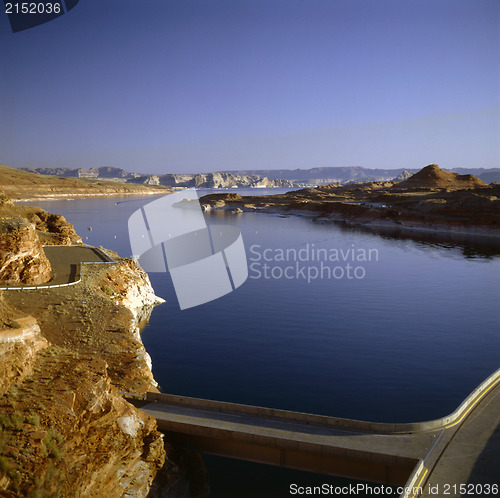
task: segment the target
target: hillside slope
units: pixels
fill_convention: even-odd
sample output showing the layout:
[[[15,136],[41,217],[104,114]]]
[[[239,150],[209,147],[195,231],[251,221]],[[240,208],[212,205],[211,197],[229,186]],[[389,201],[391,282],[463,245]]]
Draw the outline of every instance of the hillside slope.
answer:
[[[102,180],[97,180],[63,177],[33,173],[9,167],[5,165],[0,165],[0,187],[12,200],[31,199],[42,199],[64,197],[71,198],[116,195],[142,195],[168,193],[169,189],[163,186],[155,186],[114,182]]]

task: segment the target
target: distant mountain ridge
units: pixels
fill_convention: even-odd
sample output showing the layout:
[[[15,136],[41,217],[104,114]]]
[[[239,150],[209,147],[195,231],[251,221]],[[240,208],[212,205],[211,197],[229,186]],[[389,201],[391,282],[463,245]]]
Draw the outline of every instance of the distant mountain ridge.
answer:
[[[234,174],[227,172],[220,172],[201,174],[179,174],[147,175],[129,172],[119,168],[107,167],[74,169],[68,168],[18,168],[22,170],[31,173],[64,177],[71,177],[83,179],[104,179],[119,182],[182,188],[223,188],[246,187],[256,188],[275,187],[292,187],[293,183],[289,180],[275,179],[248,174]]]
[[[275,179],[271,180],[266,177],[262,177],[257,175],[237,175],[226,172],[214,172],[216,173],[198,174],[176,174],[154,175],[144,176],[128,180],[129,182],[150,184],[151,185],[161,185],[169,187],[188,188],[223,188],[246,187],[255,188],[278,187],[292,187],[294,183],[289,180]]]
[[[19,168],[25,171],[42,174],[81,178],[104,179],[117,181],[174,187],[223,188],[240,187],[305,186],[335,183],[345,184],[350,182],[391,181],[397,178],[399,182],[410,173],[415,173],[420,170],[403,168],[393,169],[372,169],[359,166],[347,166],[345,167],[321,167],[306,169],[275,169],[233,170],[220,172],[200,174],[144,174],[129,172],[120,168],[111,167],[73,168]],[[472,174],[487,183],[500,182],[500,168],[453,168],[446,171],[462,174]]]
[[[307,169],[301,169],[289,170],[285,169],[271,170],[235,170],[230,172],[234,174],[251,174],[265,176],[271,179],[279,178],[291,180],[295,183],[321,184],[334,183],[341,183],[373,181],[387,181],[396,179],[401,175],[408,177],[408,172],[415,173],[420,169],[397,168],[399,169],[372,169],[359,166],[348,166],[346,167],[322,167]],[[482,179],[487,183],[500,182],[500,168],[453,168],[446,171],[462,174],[471,174]]]
[[[117,179],[126,180],[136,178],[141,176],[141,174],[133,173],[128,172],[120,168],[110,167],[102,167],[80,168],[76,169],[60,167],[62,168],[18,168],[18,169],[29,172],[34,173],[67,177],[94,179],[102,178],[111,179]]]

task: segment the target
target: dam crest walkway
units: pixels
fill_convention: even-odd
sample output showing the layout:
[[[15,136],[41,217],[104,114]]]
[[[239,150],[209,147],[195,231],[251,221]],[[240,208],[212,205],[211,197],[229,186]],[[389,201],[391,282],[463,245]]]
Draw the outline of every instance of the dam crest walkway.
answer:
[[[446,484],[463,484],[474,481],[498,485],[500,408],[500,368],[478,386],[453,413],[440,419],[425,422],[394,424],[361,421],[223,402],[150,392],[135,402],[141,410],[154,418],[171,443],[193,450],[238,459],[373,482],[398,487],[402,497],[425,496],[437,496],[432,491],[438,489],[443,491]]]

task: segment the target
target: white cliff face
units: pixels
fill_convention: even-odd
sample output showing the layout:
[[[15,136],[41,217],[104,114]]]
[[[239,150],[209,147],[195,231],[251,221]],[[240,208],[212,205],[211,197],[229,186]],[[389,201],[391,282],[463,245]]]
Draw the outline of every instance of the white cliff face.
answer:
[[[150,379],[152,387],[156,388],[158,384],[154,379],[152,372],[152,361],[143,344],[140,332],[142,327],[148,320],[153,310],[154,306],[166,302],[161,298],[156,296],[152,287],[147,273],[133,260],[124,260],[117,270],[114,274],[114,278],[120,282],[121,292],[113,297],[117,305],[121,305],[127,308],[132,314],[132,319],[129,325],[129,331],[134,337],[138,344],[136,360],[139,366]]]
[[[131,413],[118,418],[117,419],[117,423],[119,427],[123,433],[135,438],[140,432],[144,426],[144,421],[139,418],[135,413]]]
[[[150,282],[148,275],[137,263],[130,261],[129,264],[124,266],[121,270],[122,276],[128,283],[124,293],[118,299],[119,303],[128,308],[134,316],[134,321],[138,324],[145,319],[149,318],[150,313],[153,307],[164,302],[162,298],[156,296]]]

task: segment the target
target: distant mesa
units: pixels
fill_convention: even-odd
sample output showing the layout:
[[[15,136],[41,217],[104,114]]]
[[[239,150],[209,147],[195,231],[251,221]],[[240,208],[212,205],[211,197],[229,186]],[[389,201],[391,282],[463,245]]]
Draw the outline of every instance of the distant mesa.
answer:
[[[205,189],[246,187],[255,188],[278,187],[290,187],[294,185],[291,181],[278,179],[270,180],[266,177],[261,177],[257,175],[241,175],[224,172],[213,172],[215,173],[197,174],[172,174],[143,176],[128,180],[128,182],[161,185],[176,188],[200,188]]]
[[[192,188],[281,187],[315,187],[321,185],[339,184],[344,185],[355,182],[377,182],[382,181],[403,182],[412,176],[418,170],[401,168],[395,169],[372,169],[359,166],[335,167],[319,167],[308,169],[266,169],[222,171],[201,174],[187,173],[150,174],[129,172],[120,168],[108,167],[70,168],[20,168],[26,171],[46,175],[53,175],[65,177],[123,182],[152,186],[174,188]],[[454,168],[449,171],[461,174],[472,174],[488,183],[495,182],[500,182],[500,168]]]
[[[457,173],[450,172],[443,170],[436,164],[432,164],[427,166],[407,179],[395,185],[395,188],[440,188],[463,189],[473,188],[487,185],[484,181],[470,174],[461,175]]]

